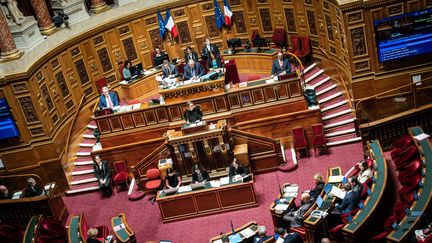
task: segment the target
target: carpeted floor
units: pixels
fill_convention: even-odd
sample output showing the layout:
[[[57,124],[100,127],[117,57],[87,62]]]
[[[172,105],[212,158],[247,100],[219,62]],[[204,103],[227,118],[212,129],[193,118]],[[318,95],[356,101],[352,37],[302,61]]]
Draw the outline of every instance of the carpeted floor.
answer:
[[[124,212],[131,227],[135,230],[137,241],[142,242],[149,240],[156,240],[167,239],[176,242],[208,242],[211,237],[230,230],[229,221],[232,220],[234,227],[238,227],[250,221],[256,221],[261,225],[265,225],[270,231],[273,227],[268,207],[278,194],[278,181],[281,185],[286,182],[297,183],[301,191],[309,189],[313,186],[313,175],[317,172],[321,172],[325,178],[327,167],[341,166],[343,173],[347,172],[354,164],[363,158],[363,150],[361,142],[334,147],[329,147],[329,156],[323,155],[315,158],[311,149],[311,158],[301,158],[297,170],[288,173],[278,172],[267,173],[255,176],[255,190],[259,206],[254,208],[213,215],[165,224],[162,223],[160,212],[157,204],[152,205],[148,200],[149,196],[139,201],[128,201],[126,191],[116,193],[110,198],[102,198],[100,192],[89,193],[65,197],[64,200],[71,215],[84,214],[90,226],[107,225],[111,228],[111,218],[119,213]]]

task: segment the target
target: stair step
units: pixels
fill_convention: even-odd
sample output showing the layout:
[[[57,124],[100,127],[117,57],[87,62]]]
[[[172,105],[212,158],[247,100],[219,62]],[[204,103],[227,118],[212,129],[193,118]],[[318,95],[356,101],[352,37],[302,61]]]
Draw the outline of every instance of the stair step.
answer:
[[[314,63],[304,69],[303,73],[306,74],[314,68],[316,67],[316,63]]]
[[[92,139],[97,138],[92,134],[83,134],[83,138],[91,138],[89,139],[94,138]]]
[[[322,120],[326,120],[337,117],[343,115],[344,115],[352,112],[350,111],[352,110],[348,109],[346,110],[345,110],[338,112],[325,116],[322,117]]]
[[[72,180],[71,185],[76,185],[83,184],[91,182],[97,182],[97,178],[93,177],[93,178],[84,179],[82,180],[73,181]]]
[[[72,181],[77,181],[93,178],[95,178],[95,175],[93,174],[86,174],[82,175],[76,175],[72,176],[72,180],[70,181],[74,182]]]
[[[72,173],[73,177],[75,175],[81,175],[94,173],[94,170],[93,169],[89,169],[87,170],[73,171]]]
[[[305,83],[308,83],[317,77],[324,73],[324,70],[320,70],[305,80]]]
[[[80,143],[79,146],[81,147],[85,147],[92,148],[93,147],[95,143]]]
[[[319,103],[321,104],[331,100],[338,97],[342,95],[342,92],[338,92],[334,94],[333,94],[322,99],[320,100],[319,98]]]
[[[94,124],[89,124],[88,123],[87,128],[93,130],[97,128],[98,127]]]
[[[344,144],[360,141],[361,141],[361,137],[353,137],[355,138],[350,138],[342,140],[340,140],[329,142],[328,141],[327,146],[332,146]]]
[[[348,124],[352,122],[354,122],[355,119],[353,118],[349,119],[348,119],[333,123],[328,124],[323,126],[324,129],[328,129],[344,125]]]
[[[355,133],[355,128],[350,128],[352,129],[348,129],[340,131],[339,131],[328,133],[325,134],[325,137],[333,137],[341,135],[343,135],[351,133]]]
[[[339,107],[348,103],[348,101],[347,100],[343,100],[341,101],[336,103],[329,106],[325,107],[321,109],[321,112],[325,112],[335,108]]]
[[[338,85],[334,84],[324,89],[317,92],[316,93],[317,96],[321,95],[338,87],[336,86]]]
[[[317,88],[318,87],[329,81],[330,81],[330,77],[327,77],[323,78],[323,79],[319,81],[315,84],[312,85],[316,90]]]
[[[77,161],[73,163],[75,164],[73,165],[78,166],[93,165],[93,161],[92,160],[89,160],[85,161]]]
[[[92,191],[99,190],[99,187],[97,186],[90,186],[92,187],[88,187],[77,189],[68,190],[67,189],[66,194],[71,195],[69,194],[74,194],[83,192],[87,192]]]
[[[77,154],[75,155],[80,156],[91,156],[91,152],[77,152]]]

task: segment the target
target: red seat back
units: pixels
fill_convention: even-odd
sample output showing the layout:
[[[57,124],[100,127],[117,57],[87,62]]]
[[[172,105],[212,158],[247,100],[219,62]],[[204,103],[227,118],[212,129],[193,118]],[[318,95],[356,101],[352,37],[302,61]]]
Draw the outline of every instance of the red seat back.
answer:
[[[147,169],[146,176],[149,180],[153,180],[158,179],[160,178],[160,174],[159,169],[153,168],[148,170]]]
[[[102,91],[102,88],[105,86],[107,86],[107,79],[104,77],[100,79],[95,82],[97,88],[99,93],[103,92]]]
[[[125,161],[123,160],[119,161],[114,162],[114,166],[116,173],[123,172],[127,172],[127,166]]]
[[[322,135],[324,134],[323,129],[323,125],[321,124],[315,124],[313,125],[312,126],[312,132],[314,136]]]
[[[177,67],[179,75],[181,75],[182,76],[184,72],[184,68],[186,64],[184,63],[180,63]]]
[[[308,36],[304,36],[306,37],[300,37],[301,47],[301,51],[296,54],[300,57],[304,57],[308,55],[309,55],[310,51],[310,40]]]
[[[253,40],[257,38],[259,38],[259,34],[257,30],[253,30],[251,37],[251,47],[253,48],[254,47],[253,44]]]
[[[272,41],[277,45],[282,47],[285,46],[286,42],[286,38],[285,29],[281,28],[276,28],[274,31],[272,38]]]
[[[119,65],[118,69],[120,74],[121,80],[124,80],[123,72],[124,66],[123,64],[119,64]]]
[[[292,47],[292,51],[293,53],[299,51],[300,51],[300,44],[299,37],[297,36],[292,35],[290,36],[290,40]]]

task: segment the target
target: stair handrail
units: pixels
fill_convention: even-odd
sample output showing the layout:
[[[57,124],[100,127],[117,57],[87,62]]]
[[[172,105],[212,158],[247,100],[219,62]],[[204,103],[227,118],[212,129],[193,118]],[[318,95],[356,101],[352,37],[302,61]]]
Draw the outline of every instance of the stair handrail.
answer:
[[[413,86],[417,85],[417,83],[410,83],[392,89],[390,90],[384,91],[377,94],[362,98],[358,100],[355,107],[356,112],[358,108],[360,103],[365,101],[368,100],[375,98],[375,99],[382,95],[396,91],[400,89]],[[422,79],[422,81],[425,81],[432,80],[432,76],[428,78]],[[410,93],[413,94],[414,94],[414,90],[412,87]],[[394,94],[392,97],[401,95],[399,94]]]
[[[140,161],[135,165],[131,166],[131,169],[134,175],[134,177],[137,183],[140,183],[141,180],[139,171],[144,167],[148,165],[148,161],[150,161],[156,156],[168,149],[167,144],[169,143],[165,140],[162,144],[155,149],[149,154]]]
[[[75,126],[78,115],[79,114],[82,107],[86,98],[84,95],[81,99],[71,122],[71,125],[68,131],[68,134],[66,140],[65,152],[63,155],[63,159],[64,163],[67,163],[68,159],[69,146],[70,144],[71,136],[74,126]]]
[[[258,139],[264,140],[268,142],[277,143],[275,144],[280,144],[280,139],[277,139],[266,137],[259,135],[251,133],[237,129],[229,127],[227,131],[230,132],[251,137]]]
[[[352,109],[353,107],[351,94],[348,89],[346,83],[346,82],[341,74],[341,73],[334,63],[332,61],[329,55],[324,49],[323,47],[319,46],[319,49],[323,52],[326,57],[330,62],[331,66],[335,69],[338,75],[339,79],[339,80],[331,76],[329,76],[331,79],[339,83],[342,83],[343,86],[347,96],[348,96],[348,100],[350,108]]]
[[[303,64],[301,60],[298,56],[293,53],[289,51],[285,51],[285,53],[291,56],[296,60],[300,67],[300,70],[297,69],[296,71],[297,75],[301,82],[303,88],[304,88],[306,84],[305,85],[304,74],[304,69],[305,69]]]

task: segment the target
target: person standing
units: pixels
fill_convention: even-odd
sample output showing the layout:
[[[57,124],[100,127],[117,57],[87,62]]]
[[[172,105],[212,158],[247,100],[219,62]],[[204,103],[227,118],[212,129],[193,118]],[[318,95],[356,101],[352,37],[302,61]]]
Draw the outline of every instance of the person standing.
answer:
[[[218,48],[215,44],[211,44],[209,38],[206,38],[204,43],[204,47],[202,49],[202,59],[207,60],[210,56],[211,53],[214,53],[216,56],[220,58],[220,52]]]
[[[96,178],[97,178],[99,187],[102,191],[104,195],[109,197],[112,195],[111,180],[111,172],[109,164],[106,160],[102,160],[99,155],[96,155],[95,158],[94,171]]]
[[[195,122],[201,121],[203,115],[201,110],[199,107],[195,106],[193,102],[189,101],[186,103],[188,107],[185,111],[184,114],[184,118],[187,124]]]
[[[273,61],[272,70],[270,74],[275,76],[284,75],[288,73],[290,73],[290,64],[288,60],[289,59],[284,59],[284,56],[281,50],[277,54],[277,59]]]
[[[187,47],[186,48],[185,62],[188,63],[190,59],[191,60],[194,60],[196,62],[200,61],[198,60],[198,56],[196,52],[192,50],[193,49],[189,46]]]

